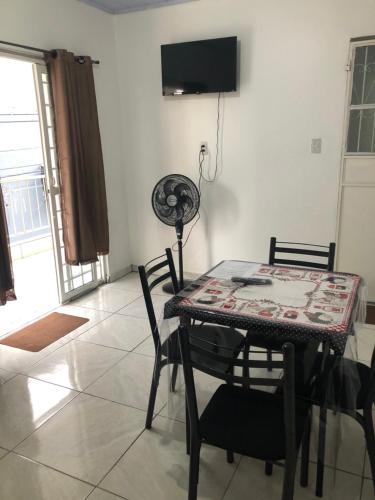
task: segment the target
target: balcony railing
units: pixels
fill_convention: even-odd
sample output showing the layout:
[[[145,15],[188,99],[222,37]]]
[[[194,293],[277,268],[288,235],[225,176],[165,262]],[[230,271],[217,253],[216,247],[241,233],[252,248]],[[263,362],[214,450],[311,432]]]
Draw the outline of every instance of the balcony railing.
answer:
[[[47,209],[45,193],[45,179],[43,173],[38,174],[29,174],[17,176],[11,176],[0,179],[3,192],[9,233],[10,241],[11,245],[16,245],[48,236],[50,233],[50,228]],[[43,167],[39,167],[41,173]]]

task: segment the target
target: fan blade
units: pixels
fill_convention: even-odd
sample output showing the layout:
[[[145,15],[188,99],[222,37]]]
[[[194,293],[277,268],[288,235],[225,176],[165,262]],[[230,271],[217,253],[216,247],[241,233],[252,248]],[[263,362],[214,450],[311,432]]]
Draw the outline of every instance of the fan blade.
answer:
[[[189,193],[189,186],[185,183],[179,183],[174,189],[174,193],[176,196],[180,196],[186,193],[186,192]]]
[[[161,192],[157,191],[155,197],[157,203],[161,205],[165,205],[166,203],[166,195],[165,197],[164,193],[159,193]]]
[[[187,206],[190,211],[193,207],[193,201],[189,196],[185,195],[183,195],[179,200],[179,204],[185,206]]]
[[[172,207],[168,207],[166,206],[160,205],[157,209],[161,216],[164,217],[169,217],[171,216],[173,212],[173,208]]]
[[[166,198],[170,195],[175,193],[174,192],[173,186],[175,185],[175,181],[173,180],[167,180],[163,186],[164,194]]]
[[[182,220],[184,216],[184,211],[183,207],[179,204],[175,206],[177,220]]]

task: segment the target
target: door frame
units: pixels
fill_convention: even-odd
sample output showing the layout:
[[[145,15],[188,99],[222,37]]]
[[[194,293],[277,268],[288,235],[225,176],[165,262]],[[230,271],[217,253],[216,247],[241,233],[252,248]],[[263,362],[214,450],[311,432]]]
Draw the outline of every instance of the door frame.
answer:
[[[55,170],[52,166],[52,161],[51,152],[54,148],[56,154],[55,130],[53,125],[48,125],[46,109],[48,106],[50,110],[50,119],[54,124],[53,107],[50,99],[49,105],[46,103],[44,86],[48,86],[49,97],[51,95],[47,68],[47,64],[43,61],[34,62],[33,66],[35,86],[38,106],[40,128],[46,179],[46,195],[51,228],[55,261],[56,276],[60,303],[63,304],[88,292],[96,288],[105,281],[107,274],[107,259],[99,258],[98,263],[90,263],[92,280],[87,283],[75,288],[74,281],[76,277],[82,276],[82,283],[84,274],[81,266],[81,274],[75,277],[70,265],[66,264],[63,258],[63,248],[61,220],[58,215],[57,200],[60,197],[60,207],[61,209],[60,186],[60,182],[58,168],[57,155]],[[51,145],[50,134],[53,136],[53,145]],[[101,276],[98,275],[99,268]],[[67,282],[68,290],[66,288]]]
[[[359,39],[353,39],[350,41],[349,50],[346,68],[347,74],[346,82],[345,101],[344,120],[342,136],[343,138],[342,142],[340,168],[339,179],[338,194],[335,241],[337,246],[338,251],[340,247],[341,218],[343,191],[346,187],[351,186],[353,187],[372,186],[369,184],[344,183],[344,169],[346,159],[356,157],[363,159],[375,159],[375,154],[361,153],[349,153],[346,151],[347,145],[350,111],[350,100],[352,92],[353,82],[355,51],[357,47],[375,45],[375,36],[371,37],[362,37]],[[339,267],[340,261],[340,252],[336,251],[336,262],[335,267]]]

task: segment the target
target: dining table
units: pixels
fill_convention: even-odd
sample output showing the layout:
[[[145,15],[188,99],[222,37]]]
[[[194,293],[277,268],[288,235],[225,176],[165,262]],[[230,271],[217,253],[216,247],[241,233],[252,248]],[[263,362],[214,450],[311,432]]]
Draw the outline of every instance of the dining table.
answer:
[[[323,366],[325,357],[332,356],[339,363],[343,356],[357,362],[358,358],[356,324],[364,322],[366,307],[366,286],[361,277],[353,273],[333,272],[312,268],[281,266],[236,260],[223,260],[182,289],[165,303],[163,317],[159,327],[164,340],[175,329],[177,324],[193,324],[197,322],[234,328],[243,332],[245,337],[247,332],[256,333],[258,339],[263,338],[267,346],[274,340],[280,345],[286,342],[291,342],[297,345],[303,343],[315,343],[323,353]],[[336,462],[341,442],[341,419],[340,408],[336,408],[334,415],[334,429],[330,431],[336,433],[334,454]],[[356,378],[358,374],[352,373],[353,385],[343,387],[345,391],[351,391],[350,397],[355,401],[359,384]],[[326,389],[327,400],[336,398],[331,392],[330,375],[326,372]],[[168,405],[170,416],[176,411],[175,395],[170,395]],[[322,424],[326,427],[326,411],[321,411]],[[179,403],[184,405],[184,395]],[[324,457],[318,458],[318,462],[323,461]]]
[[[272,265],[234,260],[221,262],[184,288],[175,296],[166,302],[164,309],[164,319],[178,317],[183,321],[201,321],[258,333],[266,339],[272,338],[286,342],[299,342],[317,340],[327,345],[338,356],[344,355],[350,337],[355,335],[355,321],[360,320],[364,306],[362,298],[364,285],[360,276],[350,273],[322,271],[322,270]],[[264,280],[264,284],[245,284],[250,277]],[[243,278],[244,282],[232,280],[233,278]]]

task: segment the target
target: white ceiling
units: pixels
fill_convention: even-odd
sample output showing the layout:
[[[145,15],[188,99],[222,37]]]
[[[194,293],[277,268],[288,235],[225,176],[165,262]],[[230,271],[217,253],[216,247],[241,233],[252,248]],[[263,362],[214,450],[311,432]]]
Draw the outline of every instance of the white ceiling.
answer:
[[[118,14],[142,10],[169,5],[187,2],[190,1],[197,1],[195,0],[77,0],[85,3],[104,11],[110,13],[114,14]]]

